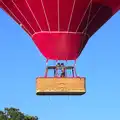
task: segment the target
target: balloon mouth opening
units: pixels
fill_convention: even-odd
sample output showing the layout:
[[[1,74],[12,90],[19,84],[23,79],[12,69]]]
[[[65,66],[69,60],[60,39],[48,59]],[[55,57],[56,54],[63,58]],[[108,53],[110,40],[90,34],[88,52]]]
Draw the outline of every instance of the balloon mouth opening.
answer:
[[[35,34],[34,34],[32,38],[34,42],[45,58],[46,57],[47,59],[56,60],[74,60],[78,58],[87,41],[89,37],[87,37],[87,35],[83,33],[69,32],[39,32]]]

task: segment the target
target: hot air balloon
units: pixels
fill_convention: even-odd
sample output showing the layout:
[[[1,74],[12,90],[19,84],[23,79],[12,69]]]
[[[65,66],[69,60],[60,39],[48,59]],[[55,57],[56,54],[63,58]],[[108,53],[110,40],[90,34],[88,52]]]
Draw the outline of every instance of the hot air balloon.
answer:
[[[35,44],[46,59],[47,60],[57,60],[55,61],[66,60],[64,61],[72,60],[76,61],[79,56],[87,43],[90,37],[107,21],[119,10],[120,6],[120,0],[0,0],[0,7],[20,25],[29,35],[32,39]],[[55,66],[46,66],[46,71],[44,77],[38,77],[36,81],[36,95],[55,94],[76,94],[81,95],[86,92],[85,79],[84,77],[78,77],[75,69],[75,65],[71,66],[66,66],[60,63]],[[52,78],[46,75],[50,69],[54,70],[54,74]],[[66,72],[69,68],[72,72],[72,77],[67,76]],[[62,72],[61,76],[57,76],[57,71],[59,68]]]

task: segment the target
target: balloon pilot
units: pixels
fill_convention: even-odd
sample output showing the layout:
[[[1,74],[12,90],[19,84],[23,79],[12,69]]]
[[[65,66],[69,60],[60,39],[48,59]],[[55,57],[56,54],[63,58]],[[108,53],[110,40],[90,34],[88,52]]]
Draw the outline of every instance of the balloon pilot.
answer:
[[[66,72],[64,65],[64,63],[61,63],[61,77],[65,77],[65,70]]]
[[[65,77],[65,70],[66,72],[65,68],[64,63],[59,64],[61,63],[57,63],[55,67],[56,67],[54,70],[54,77],[59,77],[59,76],[61,77]]]

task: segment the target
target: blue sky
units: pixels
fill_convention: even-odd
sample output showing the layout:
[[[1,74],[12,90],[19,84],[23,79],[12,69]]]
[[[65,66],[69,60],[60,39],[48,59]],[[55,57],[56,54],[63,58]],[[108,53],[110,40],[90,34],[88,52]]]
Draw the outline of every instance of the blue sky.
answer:
[[[0,11],[0,107],[1,111],[4,107],[13,107],[20,108],[21,111],[27,114],[34,115],[38,116],[41,120],[78,120],[82,119],[83,120],[115,120],[120,119],[120,67],[120,11],[116,14],[97,32],[91,37],[89,41],[81,55],[77,61],[77,73],[82,76],[86,76],[87,82],[87,93],[83,96],[45,96],[39,97],[41,96],[36,96],[35,91],[35,79],[39,76],[43,76],[44,71],[45,67],[45,58],[39,52],[36,48],[30,37],[16,24],[10,17],[1,10]]]

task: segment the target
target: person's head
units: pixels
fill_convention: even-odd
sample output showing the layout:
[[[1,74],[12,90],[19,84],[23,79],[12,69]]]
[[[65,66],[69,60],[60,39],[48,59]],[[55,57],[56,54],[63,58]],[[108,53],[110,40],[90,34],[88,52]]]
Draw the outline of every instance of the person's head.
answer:
[[[57,63],[58,66],[60,66],[60,63]]]
[[[64,63],[61,63],[61,66],[64,66]]]

